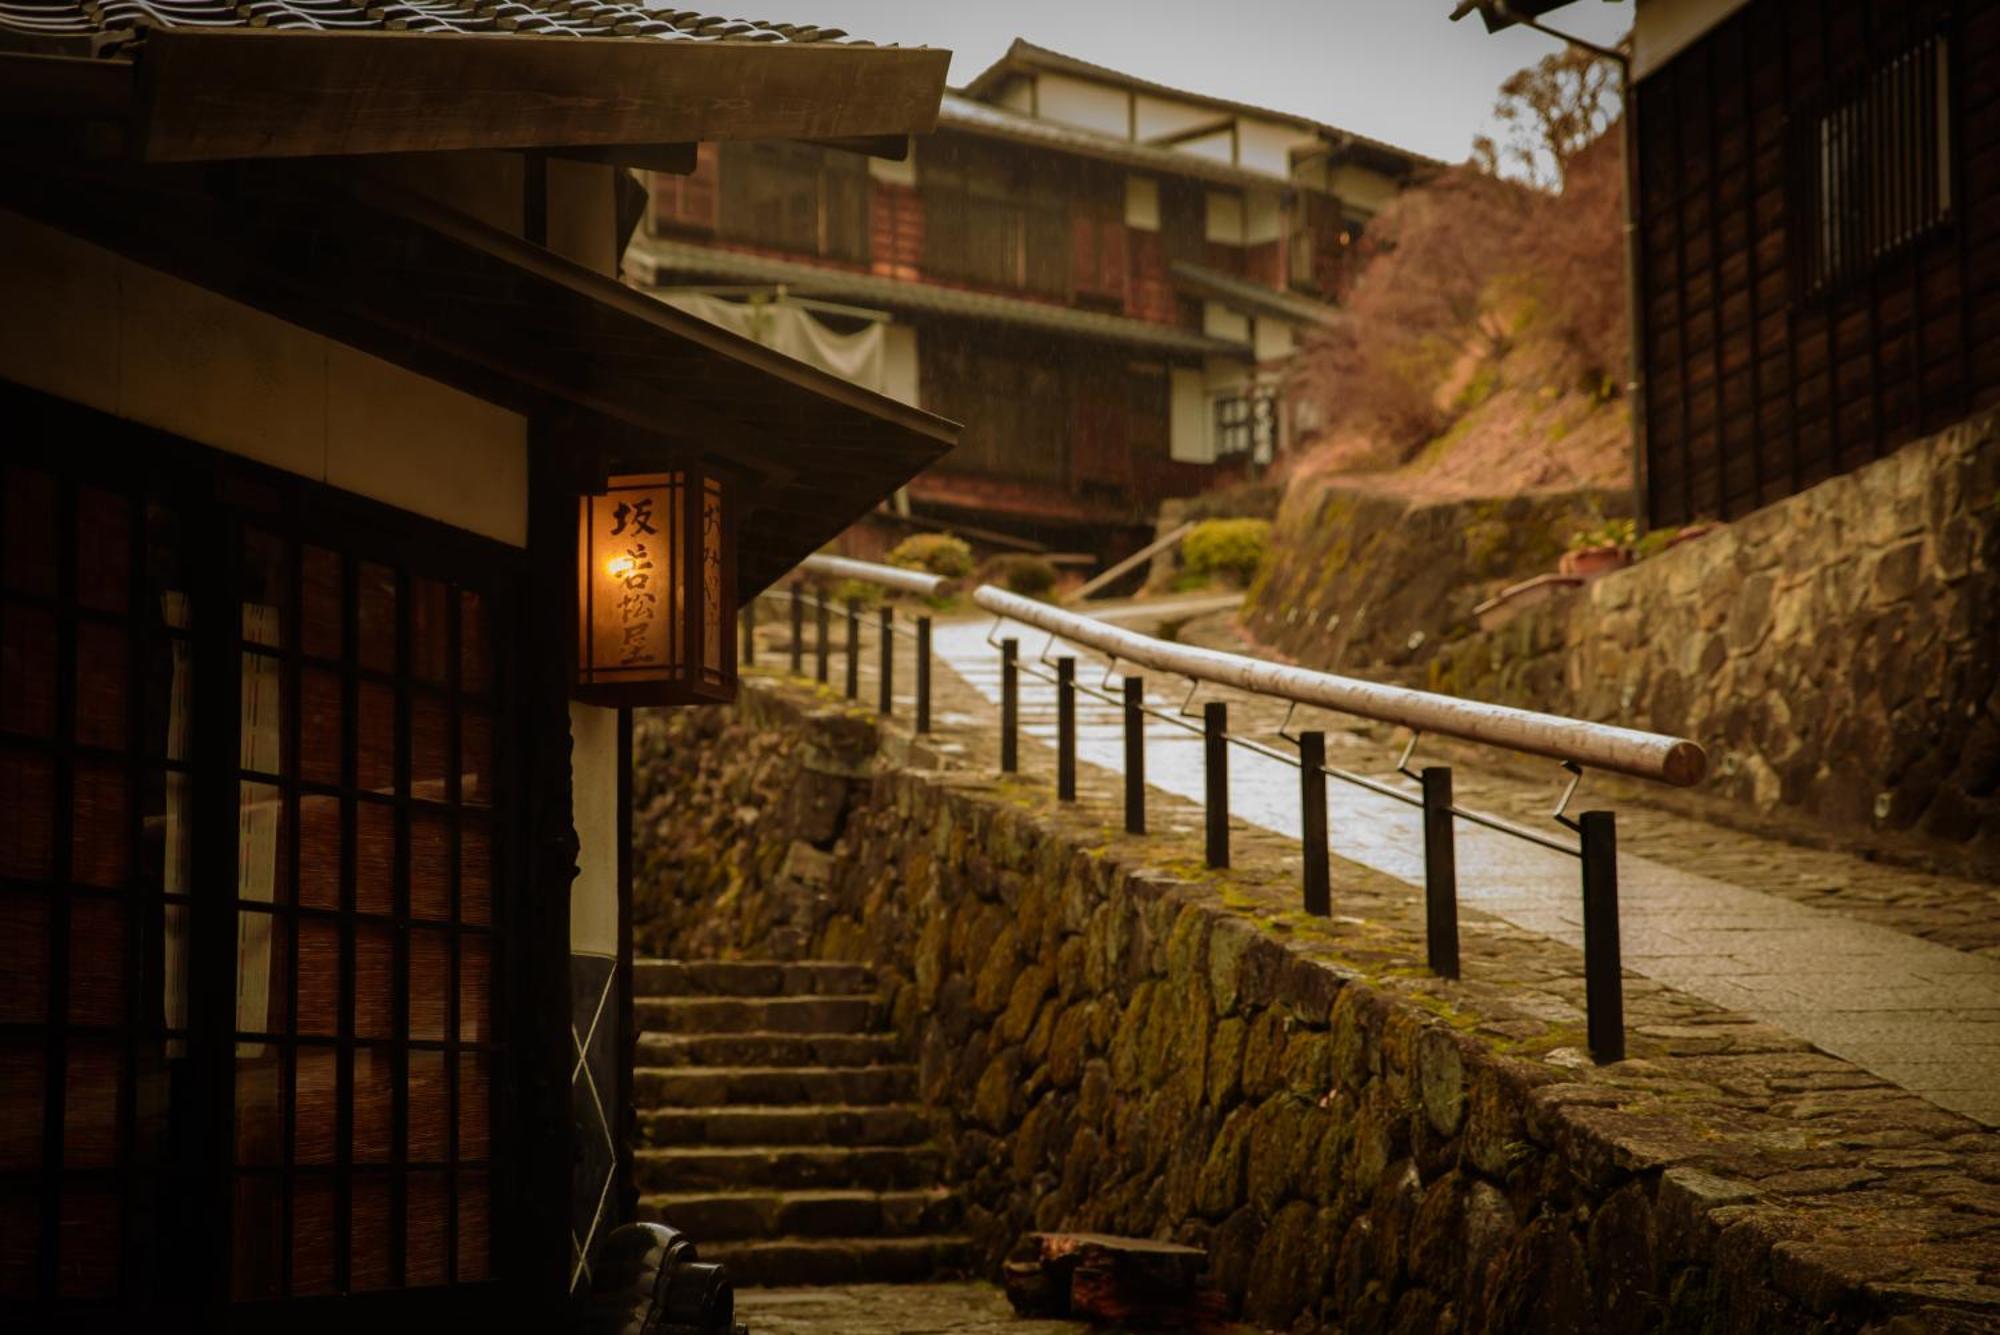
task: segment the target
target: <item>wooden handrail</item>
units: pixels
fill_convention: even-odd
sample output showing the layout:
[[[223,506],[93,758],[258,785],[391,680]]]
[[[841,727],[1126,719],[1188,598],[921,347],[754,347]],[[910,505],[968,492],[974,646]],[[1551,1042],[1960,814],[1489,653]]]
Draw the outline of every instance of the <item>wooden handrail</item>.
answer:
[[[829,555],[817,554],[808,557],[797,566],[798,571],[834,579],[847,579],[870,583],[891,591],[939,598],[955,591],[956,581],[917,570]]]
[[[972,601],[984,610],[1104,653],[1119,661],[1306,705],[1321,707],[1395,725],[1685,787],[1698,783],[1707,773],[1706,751],[1692,740],[1485,703],[1259,660],[1242,655],[1165,642],[986,585],[975,590]]]

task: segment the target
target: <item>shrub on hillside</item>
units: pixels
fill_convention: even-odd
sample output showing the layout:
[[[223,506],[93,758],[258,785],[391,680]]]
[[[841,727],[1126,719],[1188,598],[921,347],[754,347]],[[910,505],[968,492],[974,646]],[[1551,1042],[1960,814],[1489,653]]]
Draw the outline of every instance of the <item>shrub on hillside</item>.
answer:
[[[899,567],[918,570],[946,578],[960,579],[971,573],[974,566],[971,547],[961,539],[947,533],[928,533],[915,535],[904,540],[888,553],[888,562]]]
[[[1054,565],[1041,557],[1018,553],[997,556],[988,561],[981,571],[982,582],[994,584],[1021,596],[1040,599],[1047,597],[1058,581],[1059,573]]]
[[[1200,576],[1223,575],[1245,586],[1253,579],[1266,558],[1270,545],[1271,523],[1263,518],[1212,519],[1198,524],[1181,541],[1181,557],[1184,568],[1189,574]]]

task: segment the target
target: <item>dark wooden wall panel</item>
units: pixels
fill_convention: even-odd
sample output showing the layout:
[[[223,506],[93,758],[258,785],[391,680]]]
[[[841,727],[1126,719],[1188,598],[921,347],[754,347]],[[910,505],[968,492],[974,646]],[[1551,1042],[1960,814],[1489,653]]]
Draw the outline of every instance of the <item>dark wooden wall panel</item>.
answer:
[[[1971,0],[1757,0],[1642,82],[1638,92],[1640,235],[1646,378],[1647,514],[1654,525],[1737,517],[2000,402],[2000,6]],[[1817,104],[1927,37],[1942,32],[1950,39],[1951,213],[1949,221],[1855,276],[1806,296],[1800,249],[1791,233],[1804,189],[1794,140]],[[1913,182],[1936,169],[1915,153],[1901,155]]]

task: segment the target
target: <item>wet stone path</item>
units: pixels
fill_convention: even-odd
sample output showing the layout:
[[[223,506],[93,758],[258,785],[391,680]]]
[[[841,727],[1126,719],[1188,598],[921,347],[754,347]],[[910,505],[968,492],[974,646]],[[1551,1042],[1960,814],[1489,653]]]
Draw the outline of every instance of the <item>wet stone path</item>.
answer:
[[[1841,881],[1844,864],[1893,904],[1895,877],[1861,861],[1769,843],[1760,855],[1738,835],[1709,875],[1693,869],[1711,831],[1701,822],[1650,814],[1636,822],[1653,857],[1627,850],[1620,858],[1621,937],[1626,970],[1778,1027],[1944,1108],[2000,1126],[2000,961],[1767,889],[1767,882],[1791,880],[1802,857],[1820,880]],[[1456,836],[1460,904],[1580,949],[1582,932],[1578,868],[1574,859],[1461,820]],[[1329,826],[1334,854],[1419,887],[1423,878],[1419,813],[1414,807],[1329,779]],[[1296,839],[1301,827],[1297,770],[1277,760],[1233,747],[1229,756],[1231,814],[1248,823]],[[1205,790],[1201,736],[1169,721],[1149,718],[1146,729],[1148,785],[1199,802]],[[989,642],[990,620],[939,625],[934,640],[937,653],[976,693],[998,706],[1001,655]],[[1078,694],[1079,762],[1121,772],[1124,728],[1118,706]],[[1379,744],[1302,710],[1293,727],[1328,727],[1329,763],[1394,784],[1393,760]],[[1053,746],[1056,728],[1053,684],[1023,671],[1020,720],[1025,737]],[[1274,741],[1284,706],[1206,687],[1201,698],[1230,700],[1232,732]],[[1522,807],[1522,785],[1460,767],[1457,803],[1510,811]],[[1038,666],[1064,650],[1044,632],[1013,626],[1024,662]],[[1078,650],[1080,683],[1112,693],[1119,687],[1100,659]],[[1177,711],[1186,697],[1148,689],[1149,704]]]

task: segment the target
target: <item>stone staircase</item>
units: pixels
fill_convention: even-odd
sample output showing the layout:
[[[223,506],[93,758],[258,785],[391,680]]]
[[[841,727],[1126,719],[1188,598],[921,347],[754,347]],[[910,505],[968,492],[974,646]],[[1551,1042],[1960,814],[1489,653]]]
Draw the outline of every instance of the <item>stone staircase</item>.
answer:
[[[634,1158],[641,1219],[665,1222],[691,1235],[703,1259],[725,1262],[738,1286],[920,1280],[966,1268],[973,1254],[956,1197],[939,1187],[942,1162],[916,1099],[916,1075],[883,1020],[871,973],[863,966],[829,963],[639,961],[633,971],[638,1041],[633,1086],[641,1142]]]

